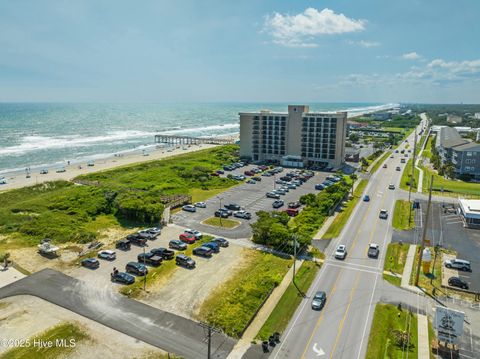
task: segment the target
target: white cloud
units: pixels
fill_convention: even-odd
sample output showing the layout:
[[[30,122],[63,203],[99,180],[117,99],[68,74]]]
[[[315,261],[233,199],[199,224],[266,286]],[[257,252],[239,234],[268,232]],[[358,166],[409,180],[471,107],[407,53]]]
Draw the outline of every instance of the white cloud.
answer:
[[[313,42],[314,37],[320,35],[328,35],[355,32],[365,30],[366,20],[357,20],[349,18],[342,14],[337,14],[333,11],[327,8],[320,11],[314,8],[307,8],[304,12],[296,15],[282,14],[276,12],[272,15],[265,16],[264,30],[272,35],[274,43],[291,47],[314,47],[318,46]]]
[[[409,52],[411,53],[406,53],[402,55],[402,58],[408,60],[416,60],[421,58],[421,56],[415,52]]]
[[[371,41],[367,41],[363,40],[357,41],[348,40],[347,43],[350,45],[356,45],[361,46],[367,48],[377,47],[381,45],[379,42]]]

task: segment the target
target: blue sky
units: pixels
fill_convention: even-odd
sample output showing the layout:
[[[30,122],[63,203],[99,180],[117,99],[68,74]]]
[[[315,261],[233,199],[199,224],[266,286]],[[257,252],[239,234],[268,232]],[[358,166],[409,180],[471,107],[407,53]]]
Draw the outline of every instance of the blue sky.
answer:
[[[378,0],[292,1],[268,0],[216,1],[212,0],[142,1],[0,1],[0,101],[99,102],[211,102],[215,101],[342,102],[385,102],[480,103],[480,0],[412,0],[392,1]]]

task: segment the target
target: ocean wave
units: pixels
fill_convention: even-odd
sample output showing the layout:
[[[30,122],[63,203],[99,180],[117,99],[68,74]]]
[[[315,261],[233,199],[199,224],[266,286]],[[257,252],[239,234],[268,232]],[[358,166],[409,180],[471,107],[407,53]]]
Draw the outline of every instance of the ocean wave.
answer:
[[[184,134],[195,133],[206,133],[206,132],[214,134],[220,130],[230,130],[235,128],[239,128],[239,122],[235,123],[231,123],[201,127],[182,128],[173,130],[162,131],[158,133],[166,135]]]
[[[368,106],[355,108],[348,108],[343,111],[348,111],[348,117],[357,116],[370,113],[379,111],[388,110],[400,107],[400,104],[396,103],[391,103],[387,104],[384,104],[380,105]]]

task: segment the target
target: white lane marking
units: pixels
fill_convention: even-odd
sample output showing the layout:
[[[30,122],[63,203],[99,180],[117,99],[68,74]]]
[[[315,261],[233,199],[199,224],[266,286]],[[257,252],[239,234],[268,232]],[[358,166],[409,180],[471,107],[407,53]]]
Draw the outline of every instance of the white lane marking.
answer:
[[[313,351],[318,355],[316,356],[321,356],[325,355],[325,353],[321,347],[318,347],[317,349],[317,343],[314,343],[313,348],[312,347]]]
[[[370,270],[359,268],[351,267],[343,265],[333,263],[329,263],[330,266],[335,267],[346,269],[363,272],[374,274],[379,274],[379,271],[377,270]]]
[[[325,261],[325,263],[329,263],[333,265],[342,266],[356,266],[369,269],[376,270],[374,269],[378,270],[379,268],[379,266],[372,266],[357,264],[349,262],[342,262],[338,260],[333,260],[329,259]]]

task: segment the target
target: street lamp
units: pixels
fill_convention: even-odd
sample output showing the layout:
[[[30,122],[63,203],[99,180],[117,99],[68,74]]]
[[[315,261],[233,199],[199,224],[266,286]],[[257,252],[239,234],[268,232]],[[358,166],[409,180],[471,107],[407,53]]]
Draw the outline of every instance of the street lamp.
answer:
[[[219,216],[220,226],[223,227],[222,221],[222,217],[223,215],[221,210],[222,208],[222,203],[223,197],[218,196],[219,202]]]

